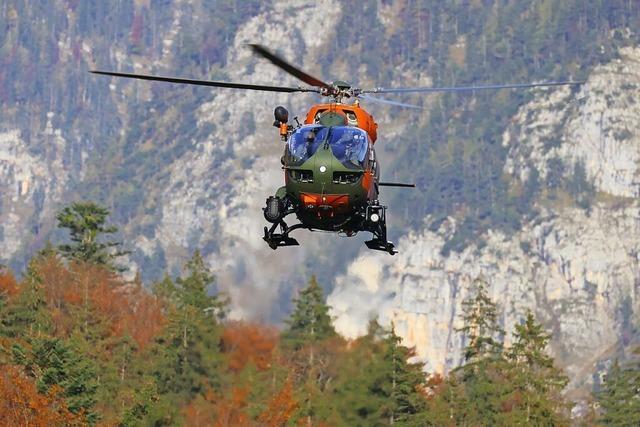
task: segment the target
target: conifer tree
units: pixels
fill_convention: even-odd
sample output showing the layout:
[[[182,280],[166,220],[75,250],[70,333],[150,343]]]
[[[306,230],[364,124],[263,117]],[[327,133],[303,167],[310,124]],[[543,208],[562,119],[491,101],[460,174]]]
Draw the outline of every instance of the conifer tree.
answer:
[[[527,424],[540,425],[544,424],[561,425],[568,424],[567,411],[568,406],[561,394],[568,381],[566,375],[559,369],[555,367],[553,359],[546,352],[550,337],[541,324],[536,321],[532,312],[528,310],[523,324],[516,325],[514,334],[514,343],[507,353],[508,365],[507,373],[508,381],[508,388],[512,391],[506,399],[509,403],[510,411],[502,416],[502,421],[507,424],[521,421]]]
[[[178,396],[185,401],[189,400],[196,394],[202,392],[209,387],[218,388],[221,383],[221,372],[222,358],[220,351],[221,328],[218,320],[224,315],[225,300],[216,295],[208,295],[208,289],[215,281],[198,250],[185,267],[185,276],[177,279],[173,285],[167,277],[163,281],[163,289],[172,297],[167,328],[157,341],[152,351],[155,359],[152,369],[152,374],[157,380],[159,393]]]
[[[127,408],[125,408],[122,414],[120,425],[125,426],[135,426],[144,425],[143,421],[149,421],[148,417],[153,407],[155,401],[158,399],[157,388],[156,382],[145,378],[140,381],[139,386],[135,393],[132,404]]]
[[[286,322],[288,327],[282,334],[283,341],[290,353],[299,375],[298,380],[301,389],[299,393],[304,397],[301,401],[296,416],[297,420],[311,426],[319,412],[323,411],[321,397],[326,385],[331,379],[328,374],[331,356],[332,338],[337,337],[329,315],[329,306],[325,303],[322,289],[318,284],[316,279],[313,275],[309,281],[308,286],[300,291],[298,298],[294,299],[295,308],[293,314]]]
[[[498,338],[504,335],[504,331],[500,327],[497,320],[497,306],[489,297],[487,291],[487,284],[483,279],[479,278],[474,281],[473,288],[473,293],[471,297],[462,302],[462,307],[463,311],[462,318],[464,326],[456,331],[463,333],[467,340],[467,344],[463,352],[465,366],[471,366],[477,362],[487,358],[493,358],[500,357],[503,348],[502,343]]]
[[[93,202],[76,202],[57,213],[58,227],[69,229],[71,244],[63,244],[58,247],[63,256],[69,259],[107,266],[116,271],[124,270],[114,264],[114,260],[118,257],[129,253],[118,249],[121,243],[112,241],[103,241],[103,236],[118,232],[118,227],[106,225],[106,221],[109,211]]]
[[[423,365],[419,363],[410,363],[409,359],[415,355],[412,350],[401,345],[401,338],[396,334],[394,324],[384,342],[385,350],[381,372],[376,385],[380,393],[384,396],[387,403],[379,409],[388,417],[390,426],[397,422],[401,424],[411,425],[415,415],[426,407],[424,397],[420,392],[420,388],[424,386],[426,377],[422,369]]]
[[[483,424],[490,425],[495,424],[497,415],[500,411],[500,404],[504,395],[507,391],[503,373],[505,369],[505,360],[503,354],[503,345],[500,339],[504,334],[498,323],[497,316],[497,306],[489,297],[487,291],[487,284],[482,278],[474,281],[471,296],[462,303],[464,326],[457,330],[464,333],[467,340],[467,344],[463,351],[464,363],[453,371],[452,375],[456,376],[457,396],[452,401],[455,405],[455,409],[452,413],[458,424]]]
[[[20,287],[20,293],[14,299],[11,304],[6,307],[0,321],[0,335],[12,337],[24,337],[22,338],[45,336],[51,333],[52,325],[50,313],[47,307],[44,291],[36,267],[38,258],[34,258],[29,264],[26,274]]]
[[[296,349],[299,349],[308,344],[312,344],[334,336],[336,335],[329,314],[329,306],[325,303],[322,289],[318,284],[314,275],[310,279],[307,287],[300,291],[299,297],[294,300],[295,307],[290,319],[287,320],[288,328],[283,335],[284,340]]]
[[[93,364],[72,345],[61,339],[43,337],[32,339],[29,348],[15,343],[13,347],[14,361],[18,364],[25,366],[26,371],[35,379],[39,392],[46,394],[52,386],[60,387],[63,391],[62,396],[67,400],[67,406],[71,412],[83,415],[92,425],[98,418],[98,414],[92,410],[96,400],[97,381]]]
[[[416,426],[423,425],[422,418],[417,416],[426,408],[426,400],[422,393],[426,377],[422,369],[423,365],[419,363],[411,363],[410,359],[414,356],[413,350],[401,345],[401,338],[395,333],[395,329],[384,330],[375,320],[369,324],[368,334],[358,340],[339,369],[340,374],[334,397],[341,416],[341,424],[353,426],[388,425]]]
[[[605,425],[623,426],[640,425],[640,365],[637,361],[627,366],[622,366],[616,361],[607,375],[604,390],[597,396],[601,407],[601,420]]]
[[[340,374],[336,380],[334,400],[341,418],[336,424],[340,424],[352,426],[367,426],[388,423],[389,417],[385,414],[380,415],[380,408],[387,404],[388,397],[379,392],[380,388],[378,378],[381,375],[385,350],[383,342],[387,333],[376,320],[372,320],[369,325],[367,335],[359,338],[352,344],[351,351],[345,353],[345,358],[340,364],[339,370]]]

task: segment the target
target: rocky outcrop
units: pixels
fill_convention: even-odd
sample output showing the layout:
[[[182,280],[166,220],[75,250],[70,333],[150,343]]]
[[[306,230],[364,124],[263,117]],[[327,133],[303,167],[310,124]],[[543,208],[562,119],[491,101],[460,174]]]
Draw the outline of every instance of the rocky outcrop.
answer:
[[[59,129],[54,129],[50,122],[55,113],[49,112],[46,128],[37,133],[34,139],[43,140],[47,145],[46,151],[40,155],[32,154],[29,149],[36,144],[29,145],[22,136],[19,130],[0,132],[0,239],[3,243],[1,259],[10,259],[25,250],[30,250],[32,245],[42,244],[33,237],[38,235],[38,230],[52,215],[52,205],[62,194],[68,179],[68,174],[65,169],[62,160],[66,142]],[[24,233],[27,229],[32,233]]]
[[[587,177],[595,186],[597,190],[616,196],[627,197],[637,197],[640,193],[640,103],[638,96],[640,92],[640,48],[623,48],[620,52],[620,59],[596,68],[579,90],[565,89],[544,90],[531,102],[522,107],[505,133],[503,142],[510,150],[506,170],[524,180],[528,179],[531,168],[535,168],[543,179],[554,166],[549,164],[554,160],[562,161],[562,173],[568,175],[573,173],[577,164],[584,167]]]

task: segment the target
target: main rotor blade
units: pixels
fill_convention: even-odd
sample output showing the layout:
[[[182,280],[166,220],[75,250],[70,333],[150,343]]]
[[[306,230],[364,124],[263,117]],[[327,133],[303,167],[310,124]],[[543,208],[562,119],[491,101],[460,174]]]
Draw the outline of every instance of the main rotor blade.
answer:
[[[367,90],[362,90],[361,93],[400,93],[421,92],[426,93],[449,92],[460,92],[484,90],[515,89],[521,89],[539,87],[564,86],[576,86],[584,84],[586,81],[562,81],[558,82],[527,83],[519,84],[487,85],[452,87],[417,87],[395,88],[378,88]]]
[[[258,44],[248,44],[254,53],[268,60],[273,64],[302,81],[312,86],[321,87],[330,87],[330,85],[315,77],[310,75],[286,61],[280,57],[273,53],[263,46]]]
[[[132,78],[144,80],[156,81],[204,86],[252,90],[262,91],[277,92],[319,92],[318,88],[288,87],[260,85],[227,82],[200,80],[179,78],[138,74],[113,72],[93,70],[89,72],[96,74],[119,77]]]
[[[360,98],[369,101],[386,104],[402,107],[406,108],[419,109],[423,109],[422,107],[414,105],[389,100],[371,96],[369,95],[359,95],[358,98]]]

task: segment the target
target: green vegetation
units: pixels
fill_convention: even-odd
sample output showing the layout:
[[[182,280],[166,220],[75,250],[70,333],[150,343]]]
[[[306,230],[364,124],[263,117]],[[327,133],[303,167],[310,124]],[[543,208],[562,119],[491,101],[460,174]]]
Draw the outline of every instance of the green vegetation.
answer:
[[[463,314],[464,326],[461,330],[467,339],[464,351],[464,363],[442,382],[435,387],[435,396],[429,402],[423,421],[431,425],[569,425],[569,404],[561,394],[568,380],[563,372],[554,366],[553,359],[547,354],[547,347],[550,337],[536,320],[531,312],[527,312],[521,324],[515,326],[512,346],[505,348],[500,338],[504,333],[498,325],[496,304],[487,296],[486,283],[482,280],[476,280],[472,295],[463,303]]]
[[[107,226],[105,221],[110,211],[92,202],[77,202],[65,208],[57,215],[58,227],[68,229],[70,234],[71,244],[62,244],[57,248],[66,259],[107,266],[109,268],[116,270],[121,269],[113,264],[114,259],[128,253],[115,249],[122,244],[118,242],[101,242],[103,235],[116,233],[118,229],[114,226]]]
[[[365,336],[348,342],[334,330],[320,284],[313,276],[294,300],[294,308],[282,331],[261,325],[225,320],[228,298],[213,291],[215,280],[198,250],[175,279],[168,276],[152,285],[153,293],[144,289],[139,281],[127,282],[106,264],[77,258],[67,258],[51,247],[33,258],[23,279],[17,282],[9,270],[0,271],[0,397],[0,418],[10,423],[28,423],[32,425],[235,425],[244,426],[325,425],[348,426],[392,425],[405,426],[448,425],[568,425],[569,404],[561,394],[568,380],[546,351],[550,336],[530,312],[523,313],[523,321],[514,328],[512,345],[505,345],[496,305],[490,298],[486,281],[478,278],[472,285],[462,313],[464,344],[462,364],[445,377],[423,372],[424,364],[415,362],[413,350],[403,345],[392,324],[389,330],[372,321]],[[615,366],[608,378],[605,390],[600,395],[603,422],[623,425],[637,419],[637,366]]]
[[[294,300],[295,309],[289,320],[287,320],[288,327],[282,338],[291,345],[296,350],[308,345],[327,339],[336,335],[334,330],[328,313],[329,309],[324,302],[323,293],[315,277],[316,276],[312,276],[307,287],[300,292],[300,296]]]
[[[640,349],[638,349],[633,360],[622,365],[616,361],[611,368],[607,375],[604,388],[598,396],[598,400],[601,408],[601,414],[600,421],[606,425],[622,426],[629,425],[638,425],[640,422],[640,363],[637,356],[640,355]]]

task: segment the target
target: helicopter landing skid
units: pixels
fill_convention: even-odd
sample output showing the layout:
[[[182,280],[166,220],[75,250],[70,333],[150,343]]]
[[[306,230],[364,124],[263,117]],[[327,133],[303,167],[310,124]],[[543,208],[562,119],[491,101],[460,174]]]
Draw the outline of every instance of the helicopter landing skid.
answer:
[[[294,230],[299,228],[303,228],[303,224],[297,224],[289,228],[283,220],[274,224],[268,229],[265,225],[263,240],[268,244],[271,249],[275,250],[279,247],[286,246],[298,246],[299,244],[295,238],[289,237],[289,233]],[[275,231],[278,225],[281,227],[281,233],[275,233]]]
[[[380,206],[377,202],[367,207],[366,216],[369,220],[369,225],[368,229],[373,235],[373,239],[364,242],[369,249],[387,252],[391,255],[398,253],[395,249],[395,245],[391,242],[387,241],[386,236],[386,206]]]
[[[374,250],[378,250],[387,252],[392,255],[399,253],[395,249],[395,245],[391,242],[377,238],[364,242],[366,246],[370,249]]]

